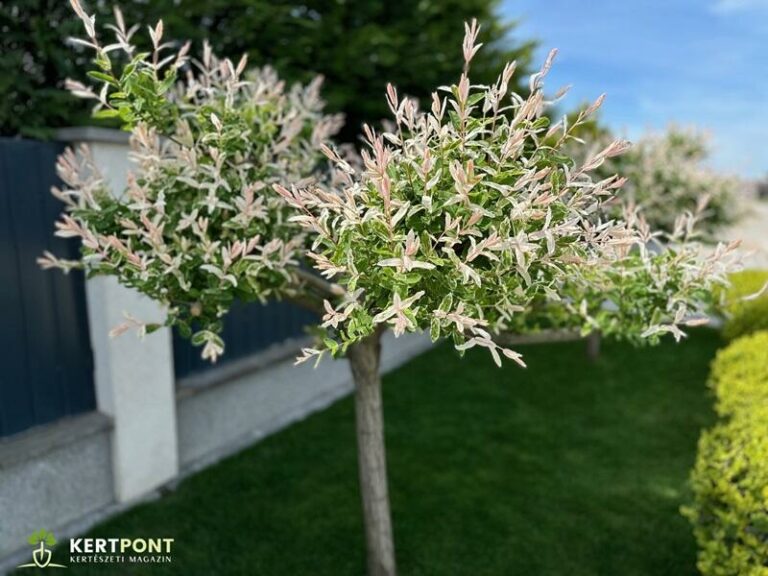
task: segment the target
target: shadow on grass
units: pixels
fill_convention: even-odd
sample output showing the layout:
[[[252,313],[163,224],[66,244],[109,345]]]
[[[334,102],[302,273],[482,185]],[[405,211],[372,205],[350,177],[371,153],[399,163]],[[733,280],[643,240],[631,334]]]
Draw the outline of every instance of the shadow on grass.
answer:
[[[681,344],[636,350],[624,344],[606,343],[601,360],[591,365],[586,359],[582,342],[521,347],[530,368],[523,370],[511,364],[497,370],[486,353],[471,351],[463,361],[448,345],[437,348],[389,375],[384,382],[390,479],[400,575],[523,576],[695,576],[695,546],[688,526],[677,510],[688,497],[686,482],[694,457],[699,430],[711,421],[710,403],[705,386],[710,360],[720,341],[716,333],[703,329]],[[364,541],[358,500],[352,401],[346,400],[183,482],[176,491],[158,501],[138,507],[92,530],[91,537],[175,537],[172,565],[70,566],[69,574],[134,574],[294,576],[359,576],[364,573]],[[68,555],[61,548],[56,555],[59,562]]]

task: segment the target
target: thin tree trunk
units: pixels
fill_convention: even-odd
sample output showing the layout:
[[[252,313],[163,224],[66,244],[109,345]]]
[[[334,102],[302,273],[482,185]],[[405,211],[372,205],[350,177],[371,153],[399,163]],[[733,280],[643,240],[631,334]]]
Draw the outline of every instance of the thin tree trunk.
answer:
[[[587,340],[587,356],[590,361],[594,362],[598,360],[600,355],[601,339],[601,335],[599,331],[594,331],[588,335]]]
[[[368,576],[396,576],[396,568],[387,479],[381,383],[379,371],[381,345],[380,340],[381,335],[379,331],[349,348],[348,355],[355,385],[356,431],[357,437],[359,474],[367,547]]]

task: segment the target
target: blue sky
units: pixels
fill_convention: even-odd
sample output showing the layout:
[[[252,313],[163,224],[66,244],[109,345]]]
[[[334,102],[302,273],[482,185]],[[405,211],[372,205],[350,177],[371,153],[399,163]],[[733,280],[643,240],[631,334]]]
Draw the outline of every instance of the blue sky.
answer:
[[[634,138],[647,129],[660,129],[671,123],[699,126],[708,130],[713,138],[713,163],[716,167],[750,176],[760,176],[768,173],[768,0],[504,0],[503,15],[521,21],[516,36],[540,39],[537,67],[550,48],[559,48],[559,55],[547,83],[552,92],[564,84],[574,85],[562,106],[569,108],[607,92],[601,118],[621,134]]]

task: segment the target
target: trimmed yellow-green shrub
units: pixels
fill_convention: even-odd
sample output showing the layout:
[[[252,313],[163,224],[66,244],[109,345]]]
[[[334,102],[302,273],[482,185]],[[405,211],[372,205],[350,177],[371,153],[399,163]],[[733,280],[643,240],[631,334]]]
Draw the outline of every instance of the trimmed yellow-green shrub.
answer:
[[[696,498],[695,504],[685,512],[693,523],[695,536],[700,548],[697,566],[704,576],[768,576],[768,413],[763,412],[763,420],[748,418],[735,418],[716,426],[702,435],[697,462],[692,475],[692,483]]]
[[[717,397],[717,411],[721,418],[719,423],[710,430],[703,433],[699,443],[698,454],[691,480],[695,498],[692,506],[683,510],[692,523],[699,547],[698,568],[704,576],[768,576],[768,332],[760,332],[737,340],[719,354],[713,364],[711,385]]]
[[[719,415],[732,416],[743,409],[752,410],[759,405],[768,405],[768,331],[762,331],[736,340],[719,352],[712,366],[710,384],[717,397],[716,408]]]
[[[768,291],[756,299],[744,301],[743,298],[759,292],[768,280],[768,270],[746,270],[728,275],[731,282],[723,298],[722,312],[725,317],[725,323],[723,329],[723,335],[730,340],[761,330],[768,330]]]

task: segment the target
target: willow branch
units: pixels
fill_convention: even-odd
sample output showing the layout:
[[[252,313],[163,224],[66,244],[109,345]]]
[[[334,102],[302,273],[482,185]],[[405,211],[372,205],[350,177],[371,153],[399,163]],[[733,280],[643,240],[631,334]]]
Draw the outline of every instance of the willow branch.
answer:
[[[284,297],[285,300],[299,306],[304,309],[316,314],[322,316],[325,312],[321,298],[314,297],[310,294],[297,294],[293,295],[288,295]]]
[[[549,330],[540,332],[524,334],[516,334],[505,332],[495,335],[493,340],[500,345],[510,346],[525,344],[531,344],[561,342],[575,341],[583,338],[578,331],[562,330]]]
[[[317,291],[322,297],[329,298],[337,298],[345,295],[346,291],[340,285],[329,282],[317,275],[301,268],[292,268],[290,272],[297,277],[299,285],[304,285]]]

